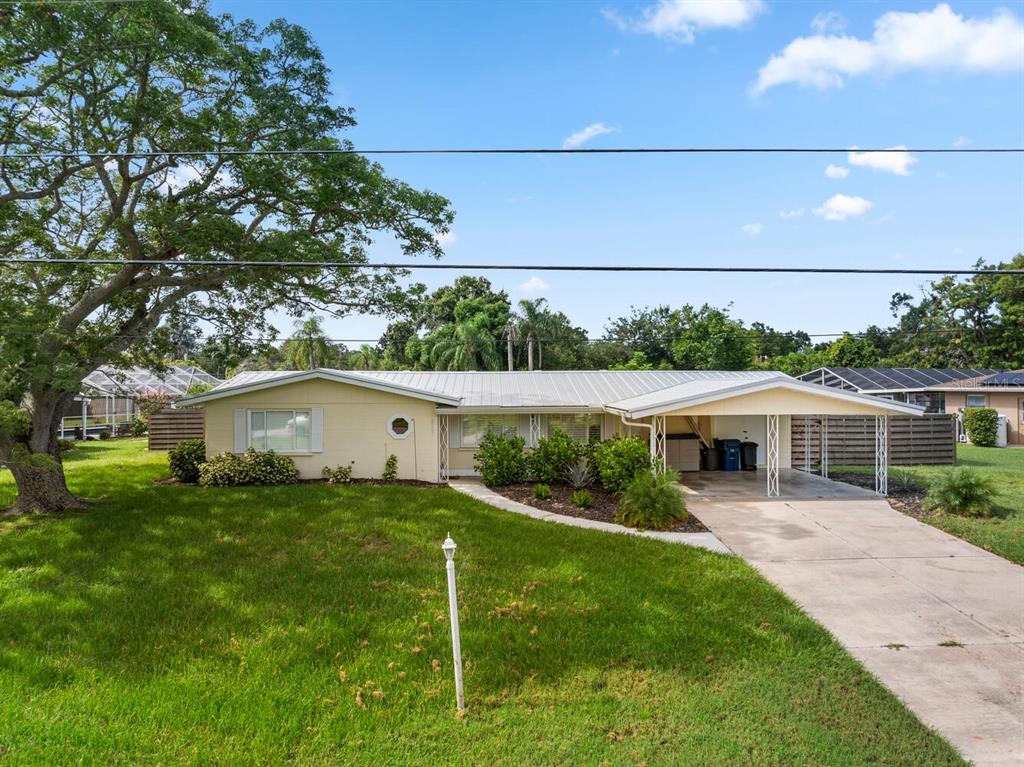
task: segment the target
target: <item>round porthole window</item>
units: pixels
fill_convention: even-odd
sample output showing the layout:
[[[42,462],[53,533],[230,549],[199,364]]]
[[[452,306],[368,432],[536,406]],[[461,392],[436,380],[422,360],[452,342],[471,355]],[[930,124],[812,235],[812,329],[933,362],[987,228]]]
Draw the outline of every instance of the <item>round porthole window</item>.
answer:
[[[412,427],[412,423],[410,419],[403,415],[396,415],[391,418],[388,423],[388,432],[390,436],[396,439],[405,439],[409,434]]]

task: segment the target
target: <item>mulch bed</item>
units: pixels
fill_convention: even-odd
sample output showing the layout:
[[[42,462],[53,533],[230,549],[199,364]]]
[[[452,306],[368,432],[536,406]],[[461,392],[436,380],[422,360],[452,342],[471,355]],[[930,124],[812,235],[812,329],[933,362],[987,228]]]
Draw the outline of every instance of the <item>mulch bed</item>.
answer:
[[[576,506],[571,500],[572,488],[566,485],[551,485],[551,498],[544,500],[537,500],[532,493],[533,483],[522,483],[490,489],[512,500],[549,512],[597,521],[613,523],[619,500],[599,486],[593,485],[587,488],[593,497],[594,502],[591,508],[583,509]],[[686,522],[679,523],[672,528],[670,532],[709,532],[708,528],[690,512]]]
[[[927,510],[924,505],[926,491],[922,489],[905,490],[890,486],[889,493],[886,499],[893,509],[919,520],[923,520],[934,516],[934,512]],[[829,472],[829,478],[867,489],[874,490],[874,475],[855,472]]]

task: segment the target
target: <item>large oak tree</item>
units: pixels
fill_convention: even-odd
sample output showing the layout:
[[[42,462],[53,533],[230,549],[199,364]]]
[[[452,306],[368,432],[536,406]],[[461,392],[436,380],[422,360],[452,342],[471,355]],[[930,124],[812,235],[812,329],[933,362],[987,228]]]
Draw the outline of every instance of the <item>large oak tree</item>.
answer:
[[[246,267],[232,261],[365,263],[367,246],[379,232],[393,239],[406,255],[440,256],[436,235],[447,230],[453,217],[446,199],[387,177],[379,166],[355,154],[280,155],[274,151],[351,148],[341,136],[354,122],[350,109],[333,105],[323,58],[306,31],[280,20],[264,27],[211,13],[204,3],[187,0],[143,0],[139,2],[67,3],[18,3],[0,6],[0,257],[94,259],[109,263],[0,265],[0,462],[12,470],[19,490],[14,512],[56,512],[81,504],[66,488],[55,431],[85,375],[102,363],[157,362],[167,351],[175,329],[205,321],[224,333],[253,334],[265,329],[266,310],[386,311],[398,296],[397,273],[370,270]],[[63,157],[12,157],[30,153],[69,153]],[[217,262],[198,266],[173,265],[182,259]]]

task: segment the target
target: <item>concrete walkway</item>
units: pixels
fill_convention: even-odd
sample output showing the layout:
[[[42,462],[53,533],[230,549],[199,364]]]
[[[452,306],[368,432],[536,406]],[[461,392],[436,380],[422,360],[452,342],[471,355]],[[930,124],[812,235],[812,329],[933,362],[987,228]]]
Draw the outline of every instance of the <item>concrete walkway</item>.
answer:
[[[892,510],[884,500],[865,498],[796,500],[740,499],[690,496],[688,506],[730,549],[744,557],[823,625],[924,722],[944,735],[968,759],[983,766],[1024,765],[1024,568]]]
[[[448,485],[456,490],[497,508],[541,520],[576,527],[656,539],[666,542],[688,545],[720,553],[729,554],[729,550],[713,533],[685,533],[675,532],[641,531],[615,524],[548,512],[507,498],[490,490],[477,479],[451,479]]]

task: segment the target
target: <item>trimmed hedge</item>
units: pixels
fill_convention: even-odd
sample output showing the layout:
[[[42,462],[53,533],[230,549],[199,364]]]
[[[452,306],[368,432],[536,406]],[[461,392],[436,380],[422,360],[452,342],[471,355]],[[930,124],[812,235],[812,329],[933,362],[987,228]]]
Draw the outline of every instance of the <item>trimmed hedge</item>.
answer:
[[[242,456],[229,452],[221,453],[214,456],[200,466],[199,484],[206,486],[272,485],[298,483],[299,471],[290,457],[277,455],[272,451],[258,452],[249,447]]]
[[[997,411],[991,408],[966,408],[963,413],[963,422],[968,437],[972,444],[983,447],[991,447],[996,445],[997,438],[998,416]]]
[[[635,436],[625,437],[616,436],[599,444],[594,448],[592,460],[602,487],[609,492],[615,494],[620,494],[639,473],[651,470],[651,463],[649,445],[643,440]]]
[[[200,467],[206,460],[206,448],[205,441],[201,439],[190,439],[182,441],[168,453],[168,461],[170,469],[172,475],[181,482],[189,484],[196,484],[200,478]]]
[[[524,453],[525,442],[522,437],[493,433],[484,436],[477,451],[474,455],[475,468],[480,474],[484,484],[491,487],[510,485],[520,482],[526,477],[526,461]]]
[[[564,482],[573,468],[580,460],[584,450],[583,446],[561,430],[555,429],[549,438],[539,438],[537,447],[532,450],[528,458],[531,475],[540,482],[549,484]]]

